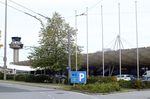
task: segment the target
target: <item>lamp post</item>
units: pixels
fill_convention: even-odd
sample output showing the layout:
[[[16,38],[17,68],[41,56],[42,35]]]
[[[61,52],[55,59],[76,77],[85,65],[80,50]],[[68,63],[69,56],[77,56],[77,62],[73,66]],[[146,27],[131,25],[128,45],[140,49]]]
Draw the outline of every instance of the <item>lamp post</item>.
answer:
[[[4,55],[3,59],[4,63],[4,80],[6,80],[7,66],[7,0],[5,0],[5,30],[4,43]]]
[[[25,14],[28,15],[38,20],[38,21],[40,21],[41,24],[44,27],[44,25],[42,21],[43,21],[36,17],[36,16],[34,16],[26,12],[23,12],[24,11],[18,10],[17,9],[7,4],[7,0],[5,0],[5,36],[4,36],[4,57],[3,56],[4,66],[3,67],[4,68],[4,77],[3,78],[4,78],[4,80],[6,80],[6,74],[7,74],[7,6],[11,7],[12,8],[18,11],[23,12]],[[36,13],[37,14],[47,19],[50,19],[50,18],[46,17],[43,15],[39,13]],[[34,12],[35,13],[35,12]],[[1,45],[0,46],[1,46]]]
[[[75,10],[75,29],[77,30],[77,17],[80,16],[84,16],[85,14],[86,18],[86,27],[87,37],[86,35],[87,43],[87,78],[88,76],[89,69],[89,65],[88,61],[89,63],[88,58],[88,6],[86,9],[86,13],[78,14],[77,15],[77,10]],[[78,69],[78,65],[77,67],[78,63],[78,59],[77,46],[77,32],[76,33],[76,39],[75,37],[76,41],[75,39],[76,43],[76,72]]]

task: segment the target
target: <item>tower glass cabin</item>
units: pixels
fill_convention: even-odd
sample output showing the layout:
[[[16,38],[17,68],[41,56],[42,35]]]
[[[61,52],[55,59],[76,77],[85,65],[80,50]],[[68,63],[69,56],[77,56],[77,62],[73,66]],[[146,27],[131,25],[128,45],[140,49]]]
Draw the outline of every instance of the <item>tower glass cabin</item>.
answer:
[[[12,37],[12,41],[9,45],[12,50],[13,48],[13,61],[14,63],[19,62],[19,49],[22,49],[23,48],[23,44],[21,42],[21,37]]]

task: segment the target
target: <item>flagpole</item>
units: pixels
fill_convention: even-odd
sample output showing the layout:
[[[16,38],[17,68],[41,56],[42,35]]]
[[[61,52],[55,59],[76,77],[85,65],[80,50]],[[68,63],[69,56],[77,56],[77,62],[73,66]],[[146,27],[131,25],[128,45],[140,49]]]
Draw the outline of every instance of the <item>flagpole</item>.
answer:
[[[139,54],[138,41],[138,28],[137,15],[137,1],[135,1],[135,17],[136,21],[135,19],[136,23],[136,38],[137,52],[137,78],[139,81]]]
[[[89,62],[88,49],[88,7],[86,7],[86,26],[87,38],[87,77],[89,77]]]
[[[104,63],[104,39],[103,35],[104,37],[103,32],[103,6],[101,4],[101,23],[102,35],[102,60],[103,72],[103,78],[105,76],[105,72]]]
[[[121,36],[120,23],[120,3],[118,3],[118,17],[119,21],[118,19],[119,25],[119,66],[120,76],[120,78],[122,73],[121,69],[122,65],[121,67],[121,59],[122,61],[121,57],[122,59],[121,54]]]

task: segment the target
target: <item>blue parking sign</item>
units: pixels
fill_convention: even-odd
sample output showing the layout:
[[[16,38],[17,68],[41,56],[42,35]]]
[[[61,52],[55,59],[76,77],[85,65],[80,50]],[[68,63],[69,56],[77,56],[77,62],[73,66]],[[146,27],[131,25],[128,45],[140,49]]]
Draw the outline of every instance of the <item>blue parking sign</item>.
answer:
[[[86,71],[71,71],[71,83],[86,83]]]

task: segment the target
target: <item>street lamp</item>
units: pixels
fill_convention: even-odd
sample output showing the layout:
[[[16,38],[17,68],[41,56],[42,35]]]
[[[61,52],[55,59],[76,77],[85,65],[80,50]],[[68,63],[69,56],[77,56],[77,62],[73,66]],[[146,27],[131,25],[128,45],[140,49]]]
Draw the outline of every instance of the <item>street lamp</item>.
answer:
[[[77,14],[77,10],[75,10],[75,24],[76,36],[75,41],[76,45],[75,48],[76,52],[75,50],[76,54],[75,56],[76,58],[75,63],[76,67],[76,71],[78,71],[78,50],[77,39],[78,41],[77,34],[77,30],[78,32],[77,25],[77,18],[78,16],[82,16],[86,14],[85,13],[79,14]]]
[[[87,38],[86,37],[87,41],[87,77],[89,77],[89,62],[88,49],[88,7],[86,7],[86,15],[85,13],[86,17],[86,26]]]
[[[76,72],[78,69],[78,65],[77,67],[78,63],[78,53],[77,40],[78,40],[77,35],[77,29],[78,31],[77,26],[78,22],[77,24],[77,18],[78,16],[82,16],[86,15],[86,16],[88,15],[84,13],[78,14],[77,15],[77,10],[75,10],[75,24],[76,36],[75,40],[76,46],[76,50],[75,48],[76,52]]]
[[[77,15],[77,10],[75,10],[75,29],[77,30],[77,17],[80,16],[84,16],[85,14],[86,18],[86,30],[87,36],[86,34],[87,47],[87,78],[89,75],[89,63],[88,50],[88,7],[86,7],[86,13],[78,14]],[[76,33],[76,71],[78,70],[77,63],[78,65],[77,56],[77,31]]]
[[[7,68],[7,6],[8,6],[18,11],[23,12],[23,13],[32,17],[38,20],[38,22],[39,20],[41,24],[44,28],[44,25],[42,21],[43,20],[41,20],[35,16],[32,15],[26,12],[19,10],[18,10],[15,8],[7,4],[7,0],[5,0],[5,30],[4,43],[4,57],[3,58],[4,64],[3,69],[4,67],[4,80],[6,80]],[[49,18],[44,16],[44,15],[37,13],[39,15],[47,19],[49,19]]]

